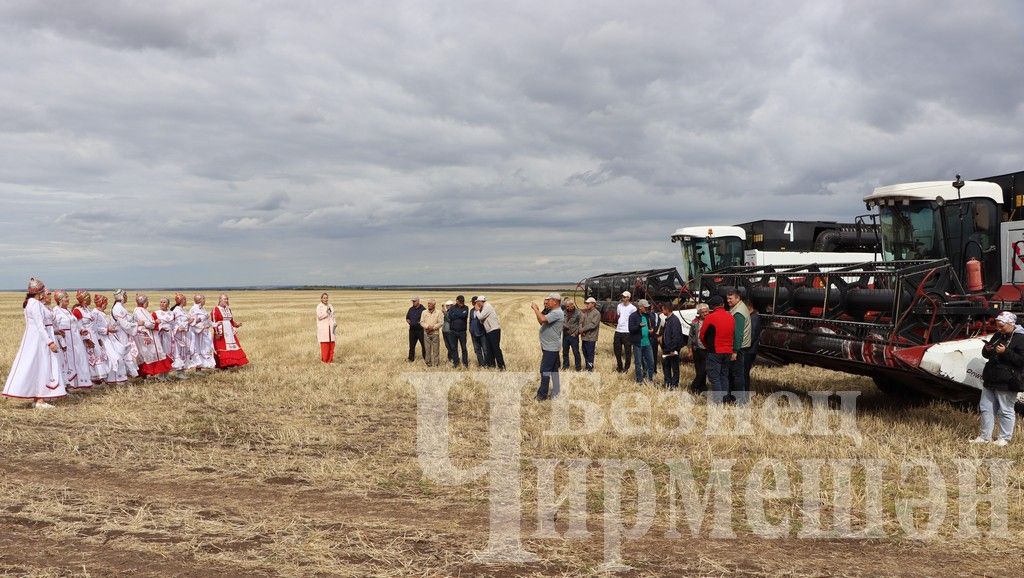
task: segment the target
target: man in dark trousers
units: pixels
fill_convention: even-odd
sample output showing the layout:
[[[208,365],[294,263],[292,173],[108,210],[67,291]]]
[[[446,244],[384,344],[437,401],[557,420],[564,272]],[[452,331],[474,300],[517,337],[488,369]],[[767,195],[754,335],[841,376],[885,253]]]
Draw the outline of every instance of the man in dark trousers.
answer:
[[[594,369],[596,346],[598,339],[601,322],[601,316],[599,311],[596,306],[596,299],[590,296],[585,302],[585,306],[581,314],[580,329],[583,355],[587,371],[592,372]]]
[[[460,367],[460,358],[459,353],[461,348],[461,361],[462,367],[468,368],[467,331],[467,323],[469,315],[468,307],[464,303],[465,299],[463,295],[456,296],[456,303],[448,310],[449,332],[451,336],[452,344],[451,360],[455,368]]]
[[[616,358],[617,372],[622,373],[629,371],[632,358],[632,340],[629,327],[629,317],[637,311],[636,306],[631,303],[631,292],[623,291],[621,295],[621,301],[617,306],[617,316],[616,327],[613,342],[613,350]]]
[[[700,338],[701,330],[705,319],[709,312],[708,304],[701,303],[696,306],[697,317],[691,322],[691,326],[689,334],[689,346],[693,360],[695,372],[695,376],[690,385],[691,391],[698,394],[703,393],[707,388],[707,381],[706,364],[707,350]]]
[[[735,354],[734,348],[735,320],[726,308],[724,299],[718,295],[714,295],[707,301],[711,311],[705,319],[701,329],[700,338],[707,349],[706,365],[712,393],[710,401],[716,403],[724,403],[729,392],[729,376]]]
[[[478,362],[478,367],[485,367],[490,366],[488,347],[484,328],[482,323],[478,318],[477,296],[473,296],[471,299],[472,308],[469,312],[469,332],[472,339],[474,351]]]
[[[424,332],[420,322],[422,314],[425,309],[420,303],[419,297],[415,297],[411,299],[412,304],[407,313],[406,320],[409,327],[409,342],[408,361],[411,362],[415,361],[415,347],[417,342],[420,344],[422,358],[426,358],[426,350],[425,345]]]
[[[686,337],[683,332],[681,319],[673,311],[671,303],[666,302],[661,305],[662,313],[665,317],[662,330],[662,363],[664,378],[664,386],[671,389],[679,387],[680,352],[686,344]]]
[[[561,308],[562,299],[559,293],[550,293],[545,300],[543,309],[535,303],[531,305],[540,326],[539,337],[542,354],[540,366],[540,384],[537,391],[536,398],[539,402],[557,397],[560,388],[559,377],[559,353],[563,339],[563,329],[565,314]]]
[[[653,382],[654,374],[654,360],[652,344],[656,337],[652,330],[653,323],[652,319],[655,315],[650,312],[650,304],[646,299],[640,299],[637,304],[638,310],[631,314],[628,321],[628,325],[634,357],[635,371],[635,380],[638,384],[648,381]]]
[[[568,370],[570,366],[570,350],[572,351],[575,371],[580,371],[582,367],[580,351],[581,313],[576,307],[575,303],[572,299],[567,297],[563,301],[564,319],[562,349],[562,370]]]

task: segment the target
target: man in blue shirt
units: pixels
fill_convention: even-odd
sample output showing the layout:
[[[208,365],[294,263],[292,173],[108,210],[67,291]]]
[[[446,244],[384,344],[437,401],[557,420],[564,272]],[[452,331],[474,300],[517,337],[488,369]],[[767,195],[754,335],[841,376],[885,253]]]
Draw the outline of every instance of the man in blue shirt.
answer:
[[[540,326],[539,335],[542,354],[540,367],[541,381],[536,395],[537,401],[542,401],[556,397],[560,390],[559,377],[559,357],[563,336],[564,314],[561,308],[562,297],[557,293],[550,293],[545,300],[543,310],[535,303],[531,305]],[[549,382],[551,386],[549,391]]]

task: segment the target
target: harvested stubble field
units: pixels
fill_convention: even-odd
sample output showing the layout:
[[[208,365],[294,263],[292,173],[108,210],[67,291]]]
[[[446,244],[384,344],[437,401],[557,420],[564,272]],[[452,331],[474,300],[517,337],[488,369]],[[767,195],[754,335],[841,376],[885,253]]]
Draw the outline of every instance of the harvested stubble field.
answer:
[[[707,407],[701,399],[693,409],[696,428],[677,436],[642,427],[631,433],[609,422],[590,435],[547,435],[552,407],[532,402],[533,382],[521,388],[523,544],[540,559],[523,565],[486,565],[473,557],[488,541],[488,487],[486,478],[455,487],[426,480],[417,458],[416,393],[403,374],[426,369],[406,364],[405,292],[333,292],[339,323],[337,364],[320,364],[312,317],[318,292],[233,293],[232,305],[251,364],[239,371],[208,373],[183,382],[125,385],[72,396],[52,412],[36,412],[11,399],[0,404],[0,524],[0,572],[13,575],[65,576],[400,575],[591,575],[604,561],[602,459],[634,458],[651,465],[657,488],[655,520],[645,536],[623,541],[623,559],[635,569],[623,575],[871,576],[886,575],[1022,575],[1022,440],[1002,449],[966,445],[977,423],[974,413],[944,404],[906,405],[882,397],[866,379],[802,367],[754,368],[758,391],[862,390],[855,418],[861,444],[844,435],[774,434],[755,418],[753,435],[706,435]],[[883,538],[798,538],[803,522],[801,459],[883,460]],[[684,520],[677,523],[681,537],[668,537],[667,460],[686,457],[702,490],[714,459],[734,459],[732,539],[713,538],[711,515],[695,537]],[[535,458],[593,459],[587,478],[588,537],[537,537]],[[960,537],[956,458],[1014,459],[1007,483],[1008,534],[988,538],[988,507],[979,508],[980,538]],[[462,377],[451,396],[451,451],[462,468],[483,462],[488,456],[488,396],[483,384]],[[511,371],[534,372],[539,358],[536,323],[528,304],[540,294],[495,294],[491,299],[502,318],[504,351]],[[777,460],[789,474],[792,498],[768,500],[768,521],[791,520],[788,532],[774,540],[756,535],[745,515],[749,470],[766,457]],[[575,389],[573,395],[598,403],[608,417],[617,395],[639,391],[649,400],[659,391],[615,374],[610,331],[603,327],[598,352],[599,383]],[[0,374],[6,375],[22,334],[21,295],[0,296]],[[924,529],[929,509],[942,519],[933,538],[917,540],[898,522],[896,503],[913,498],[927,506],[909,514]],[[947,483],[932,497],[919,469],[901,483],[899,466],[909,460],[926,460],[938,465]],[[850,508],[854,531],[864,523],[869,489],[855,472]],[[835,490],[828,474],[822,479],[823,525],[829,529]],[[636,503],[633,478],[627,476],[622,497],[627,520]],[[660,402],[651,419],[666,428],[676,424]],[[810,405],[791,419],[811,420]],[[555,527],[564,534],[564,514]],[[755,400],[755,415],[766,398]]]

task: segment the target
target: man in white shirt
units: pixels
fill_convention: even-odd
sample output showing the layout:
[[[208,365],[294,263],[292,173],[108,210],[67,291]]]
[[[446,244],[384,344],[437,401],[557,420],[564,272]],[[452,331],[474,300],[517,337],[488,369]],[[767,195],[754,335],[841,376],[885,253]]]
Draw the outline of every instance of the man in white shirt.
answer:
[[[617,306],[617,323],[613,343],[613,348],[617,364],[617,372],[621,373],[630,371],[632,352],[632,344],[630,338],[629,325],[628,321],[631,314],[637,311],[636,307],[631,303],[631,293],[625,290],[621,295],[621,302]]]
[[[500,345],[501,335],[501,330],[498,315],[492,305],[488,303],[486,296],[478,296],[477,300],[479,308],[477,317],[482,324],[485,332],[490,359],[492,366],[496,366],[500,370],[505,370],[505,363]]]

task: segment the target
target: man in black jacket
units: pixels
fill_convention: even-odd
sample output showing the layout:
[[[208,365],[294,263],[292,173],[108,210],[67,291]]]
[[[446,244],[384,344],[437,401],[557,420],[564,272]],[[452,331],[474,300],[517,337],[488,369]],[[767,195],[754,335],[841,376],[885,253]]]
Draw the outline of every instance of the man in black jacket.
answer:
[[[662,330],[662,362],[665,387],[672,389],[679,387],[680,371],[680,352],[686,344],[686,337],[683,332],[681,320],[673,311],[671,303],[666,302],[661,305],[662,312],[665,318]]]
[[[459,350],[461,347],[461,360],[462,366],[468,368],[467,329],[469,314],[468,308],[465,304],[465,298],[462,294],[456,297],[456,303],[449,309],[447,313],[449,324],[449,331],[452,341],[452,346],[451,359],[455,368],[459,368]]]
[[[419,297],[415,297],[410,300],[412,304],[407,313],[406,320],[409,327],[409,344],[408,361],[412,363],[415,359],[415,353],[416,343],[418,342],[420,346],[422,356],[425,360],[426,355],[424,332],[420,322],[422,314],[425,309],[420,303]]]
[[[989,443],[998,414],[999,436],[992,444],[1000,447],[1008,445],[1012,437],[1016,419],[1015,404],[1018,392],[1022,390],[1021,373],[1024,368],[1024,330],[1016,325],[1017,317],[1012,313],[1004,311],[997,316],[995,323],[997,331],[982,349],[982,355],[988,360],[982,372],[983,386],[979,403],[980,425],[979,436],[971,440],[971,443]]]
[[[631,313],[628,319],[629,335],[633,350],[636,383],[641,384],[644,380],[653,382],[654,374],[654,360],[652,343],[656,340],[653,328],[654,324],[653,318],[657,316],[650,311],[650,305],[644,298],[637,303],[638,310]]]

